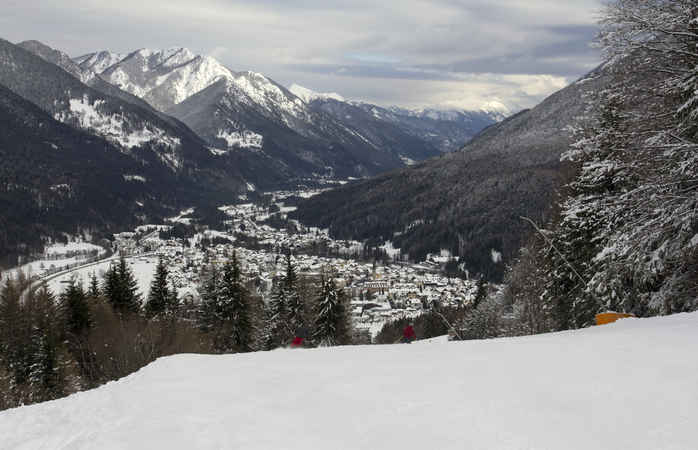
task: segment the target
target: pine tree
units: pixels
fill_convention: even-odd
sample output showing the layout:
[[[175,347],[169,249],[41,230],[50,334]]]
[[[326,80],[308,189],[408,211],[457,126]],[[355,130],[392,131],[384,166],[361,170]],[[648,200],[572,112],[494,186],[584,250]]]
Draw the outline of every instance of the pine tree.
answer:
[[[101,291],[102,291],[106,299],[111,305],[114,309],[119,302],[119,278],[116,265],[111,264],[104,276],[102,287]]]
[[[478,279],[476,287],[476,291],[471,307],[473,309],[478,308],[479,304],[486,300],[488,295],[488,284],[484,276],[480,275]]]
[[[251,351],[253,346],[254,330],[251,314],[249,295],[242,283],[242,276],[239,262],[234,252],[232,258],[226,265],[224,269],[219,292],[221,308],[220,309],[221,319],[225,325],[225,329],[230,333],[224,340],[223,351],[239,351],[244,352]]]
[[[286,299],[288,311],[287,323],[289,328],[295,333],[299,328],[305,327],[305,304],[299,292],[298,284],[298,280],[294,265],[292,263],[290,251],[286,256],[286,274],[284,280],[283,287]]]
[[[208,274],[205,278],[200,306],[197,315],[197,322],[201,331],[206,332],[212,332],[218,323],[220,278],[220,274],[214,263],[210,268]]]
[[[293,331],[289,325],[289,313],[287,297],[286,296],[287,292],[284,286],[284,279],[279,280],[275,280],[272,289],[271,298],[268,306],[266,309],[267,326],[266,341],[265,345],[269,350],[287,344],[291,340]]]
[[[63,317],[52,293],[44,287],[29,297],[26,312],[31,318],[31,337],[28,356],[29,361],[27,382],[31,393],[31,401],[35,402],[55,399],[63,396],[70,392],[67,380],[66,367],[72,364],[67,351],[63,348],[61,338],[63,323]],[[83,292],[82,292],[83,300],[87,303]],[[81,286],[78,290],[82,290]]]
[[[66,321],[67,330],[72,336],[79,337],[89,330],[92,322],[86,295],[81,284],[76,283],[75,279],[71,279],[65,290],[62,293],[60,297],[60,306]]]
[[[90,283],[90,285],[88,295],[93,301],[99,298],[101,294],[101,291],[100,291],[98,279],[95,272],[93,272],[91,276]]]
[[[343,293],[338,292],[332,274],[326,273],[322,275],[320,295],[316,305],[316,317],[314,325],[313,339],[318,345],[325,346],[330,346],[348,344],[350,341],[350,332],[349,319],[345,304]]]
[[[695,294],[698,283],[698,246],[695,239],[698,220],[696,205],[698,186],[698,58],[698,8],[693,0],[614,0],[607,4],[602,15],[600,40],[608,62],[603,70],[612,81],[595,110],[591,110],[592,122],[585,124],[580,140],[567,155],[580,166],[579,174],[569,186],[569,197],[560,203],[560,217],[544,235],[545,247],[540,254],[538,271],[544,280],[538,291],[553,329],[577,328],[591,324],[595,313],[607,309],[645,316],[698,309],[698,299]]]
[[[104,293],[114,310],[122,314],[127,313],[139,313],[141,305],[141,298],[135,278],[123,255],[122,255],[118,265],[112,265],[105,275],[103,286]]]
[[[180,311],[180,306],[177,289],[173,281],[172,281],[170,285],[169,290],[165,312],[169,315],[173,317],[178,315]]]
[[[22,339],[22,330],[26,328],[24,325],[28,319],[23,313],[20,301],[20,291],[15,281],[7,277],[0,291],[0,362],[6,369],[12,379],[12,384],[16,386],[18,379],[22,377],[17,375],[18,370],[22,357],[27,351],[24,347],[25,342]]]
[[[168,286],[168,270],[162,258],[160,258],[157,265],[154,279],[152,281],[148,298],[145,308],[146,317],[151,318],[165,313],[170,302],[170,292]]]
[[[120,310],[132,313],[139,313],[142,301],[141,296],[138,290],[138,286],[133,273],[129,267],[124,257],[122,256],[119,263],[118,273],[119,277],[119,285],[121,296]]]

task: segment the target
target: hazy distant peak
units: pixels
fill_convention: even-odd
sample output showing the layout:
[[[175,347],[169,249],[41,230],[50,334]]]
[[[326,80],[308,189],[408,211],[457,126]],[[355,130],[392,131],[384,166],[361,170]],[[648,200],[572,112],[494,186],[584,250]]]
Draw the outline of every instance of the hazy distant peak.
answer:
[[[318,93],[312,90],[299,85],[294,83],[289,88],[290,92],[303,100],[304,102],[309,103],[313,101],[313,100],[322,99],[322,100],[331,99],[343,102],[345,99],[340,95],[336,93]]]
[[[497,117],[497,120],[502,120],[512,114],[511,110],[504,104],[497,100],[492,100],[485,103],[479,108],[483,111]]]

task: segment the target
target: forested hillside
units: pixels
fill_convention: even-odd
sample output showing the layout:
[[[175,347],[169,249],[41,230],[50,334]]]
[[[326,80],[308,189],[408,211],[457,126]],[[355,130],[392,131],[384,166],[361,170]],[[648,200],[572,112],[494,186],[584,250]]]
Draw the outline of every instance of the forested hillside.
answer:
[[[524,216],[540,221],[547,218],[558,189],[572,177],[574,164],[560,162],[560,156],[573,141],[570,128],[593,103],[596,93],[605,87],[609,77],[601,67],[583,79],[552,95],[532,110],[524,111],[485,130],[460,151],[433,159],[418,165],[330,191],[301,203],[295,217],[308,224],[329,228],[332,236],[365,240],[374,245],[390,241],[415,260],[423,259],[427,253],[447,249],[463,258],[469,271],[482,273],[492,280],[502,280],[505,265],[492,256],[494,252],[503,253],[503,263],[511,262],[533,228],[520,218]]]
[[[556,330],[589,326],[598,311],[613,310],[645,316],[695,310],[698,306],[698,48],[698,7],[690,0],[667,1],[652,0],[647,2],[616,1],[605,10],[600,38],[608,60],[607,69],[614,79],[603,92],[599,110],[591,123],[577,131],[577,140],[566,156],[581,165],[581,170],[569,186],[570,196],[558,203],[560,212],[522,252],[519,262],[510,276],[509,299],[521,315],[526,316],[530,331]]]
[[[166,192],[153,176],[150,183],[130,182],[121,175],[137,173],[150,178],[150,172],[144,174],[142,165],[120,152],[104,139],[80,131],[56,121],[38,107],[0,86],[0,218],[0,255],[8,260],[0,260],[0,265],[13,265],[15,255],[43,251],[43,238],[61,233],[77,235],[86,230],[96,237],[101,233],[108,233],[117,227],[134,225],[140,216],[157,217],[166,212],[161,203],[150,201],[156,194]]]

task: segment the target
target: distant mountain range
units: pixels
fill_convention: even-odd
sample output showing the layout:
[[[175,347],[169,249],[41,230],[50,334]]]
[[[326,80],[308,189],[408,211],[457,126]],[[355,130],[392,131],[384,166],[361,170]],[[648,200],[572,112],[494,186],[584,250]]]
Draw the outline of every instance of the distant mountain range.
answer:
[[[142,49],[124,56],[104,51],[81,56],[73,61],[82,69],[96,74],[113,85],[142,99],[160,111],[180,119],[207,142],[214,154],[242,153],[237,159],[242,172],[258,186],[278,185],[293,179],[323,176],[339,177],[372,175],[419,161],[459,147],[483,128],[496,122],[499,115],[484,111],[436,117],[395,110],[391,111],[372,105],[349,102],[337,94],[322,95],[296,85],[289,90],[261,74],[247,71],[235,72],[211,57],[196,55],[184,47],[157,51]],[[358,114],[356,108],[364,110],[364,114]]]
[[[3,175],[0,195],[7,208],[15,207],[22,198],[24,215],[4,215],[5,226],[0,234],[0,253],[13,254],[38,250],[37,242],[59,232],[74,234],[118,229],[131,223],[154,220],[183,206],[197,206],[207,209],[217,201],[231,201],[249,190],[282,188],[327,177],[365,177],[411,164],[452,150],[501,117],[495,112],[408,111],[343,100],[340,95],[322,96],[297,86],[290,90],[255,72],[234,72],[211,57],[196,55],[183,47],[157,51],[142,49],[125,55],[102,51],[74,58],[34,40],[15,44],[0,39],[0,100],[4,103],[1,120],[16,127],[15,131],[3,128]],[[21,179],[25,165],[12,165],[11,161],[39,159],[30,179]],[[59,205],[72,214],[47,214],[46,205]],[[45,151],[55,147],[69,149],[54,155]],[[113,180],[107,185],[96,186],[100,180]],[[30,229],[37,229],[38,236],[28,236]],[[117,204],[121,213],[112,213]],[[99,173],[100,179],[87,175]]]
[[[490,279],[500,281],[507,263],[512,261],[533,229],[521,217],[527,217],[540,222],[547,216],[559,189],[574,172],[572,166],[559,160],[573,140],[570,129],[595,101],[596,97],[610,81],[610,75],[600,67],[581,80],[554,94],[532,109],[521,112],[483,131],[459,151],[446,154],[410,167],[344,186],[300,202],[298,210],[291,215],[307,224],[328,228],[334,237],[358,239],[378,246],[389,240],[412,258],[420,260],[428,253],[446,249],[462,257],[471,273],[482,273]]]

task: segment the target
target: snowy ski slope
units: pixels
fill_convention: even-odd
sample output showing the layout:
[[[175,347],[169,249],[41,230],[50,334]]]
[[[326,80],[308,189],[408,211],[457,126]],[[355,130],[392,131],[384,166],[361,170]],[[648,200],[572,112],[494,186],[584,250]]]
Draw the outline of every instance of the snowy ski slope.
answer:
[[[630,319],[602,327],[540,336],[457,343],[437,339],[423,344],[278,351],[253,354],[221,356],[182,355],[161,359],[125,379],[57,401],[0,412],[0,448],[5,449],[491,449],[581,449],[686,450],[698,448],[698,313],[643,320]]]

